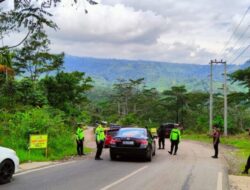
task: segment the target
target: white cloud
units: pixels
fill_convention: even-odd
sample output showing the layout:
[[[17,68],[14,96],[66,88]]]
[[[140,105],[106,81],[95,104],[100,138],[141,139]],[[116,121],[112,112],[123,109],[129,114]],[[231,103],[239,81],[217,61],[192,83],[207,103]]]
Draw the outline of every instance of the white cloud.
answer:
[[[83,9],[77,9],[77,11],[74,7],[66,8],[62,7],[56,10],[55,14],[55,21],[60,28],[59,32],[51,34],[56,38],[63,38],[64,40],[89,42],[104,43],[102,42],[109,43],[117,44],[124,43],[142,43],[146,44],[150,43],[154,43],[162,32],[167,29],[166,24],[162,25],[162,23],[168,23],[168,20],[158,15],[151,11],[136,11],[130,7],[126,7],[121,4],[117,4],[113,6],[100,5],[89,8],[89,13],[87,14],[84,13]]]
[[[250,36],[250,26],[247,30],[241,41],[237,42],[239,38],[246,29],[250,20],[250,12],[226,49],[226,56],[221,58],[219,54],[249,5],[246,0],[186,0],[159,0],[155,1],[151,0],[99,0],[99,4],[95,6],[91,6],[82,0],[77,6],[71,6],[71,1],[65,0],[58,7],[51,9],[54,15],[53,18],[59,26],[60,30],[56,32],[49,30],[49,34],[52,39],[52,48],[54,52],[63,51],[69,54],[81,56],[106,57],[110,58],[143,59],[184,63],[188,62],[195,63],[206,63],[211,59],[218,58],[216,59],[224,58],[229,59],[236,56],[244,45],[248,45],[248,39]],[[88,10],[88,14],[83,13],[86,7]],[[245,60],[248,57],[244,56]]]

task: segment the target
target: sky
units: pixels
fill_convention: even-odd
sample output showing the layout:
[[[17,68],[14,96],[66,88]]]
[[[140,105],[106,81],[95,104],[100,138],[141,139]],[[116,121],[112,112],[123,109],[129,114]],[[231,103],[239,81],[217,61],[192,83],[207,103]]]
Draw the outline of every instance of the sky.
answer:
[[[71,6],[71,0],[62,0],[63,2],[56,7],[49,10],[53,15],[53,19],[59,27],[58,31],[48,30],[48,33],[51,40],[51,50],[56,53],[63,52],[70,55],[103,58],[130,59],[131,60],[147,60],[182,63],[208,64],[211,59],[223,59],[234,64],[243,63],[249,56],[250,51],[247,51],[234,62],[233,60],[240,54],[249,43],[250,31],[250,11],[246,15],[238,29],[234,32],[243,16],[250,4],[249,0],[140,0],[97,0],[100,4],[92,6],[82,0],[77,5]],[[10,43],[22,35],[22,33],[17,36],[4,39],[6,43]],[[225,44],[233,33],[233,35],[228,45]],[[84,9],[88,9],[88,14],[85,13]]]

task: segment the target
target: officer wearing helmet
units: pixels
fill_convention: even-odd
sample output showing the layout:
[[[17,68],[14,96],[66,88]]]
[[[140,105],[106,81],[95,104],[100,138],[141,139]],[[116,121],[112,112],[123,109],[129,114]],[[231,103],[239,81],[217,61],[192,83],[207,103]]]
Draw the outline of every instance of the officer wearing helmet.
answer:
[[[99,156],[101,156],[103,147],[104,145],[105,138],[104,127],[105,125],[106,127],[107,123],[108,122],[102,121],[100,125],[98,122],[96,122],[97,126],[96,130],[95,131],[96,140],[97,148],[95,159],[96,160],[104,160]]]

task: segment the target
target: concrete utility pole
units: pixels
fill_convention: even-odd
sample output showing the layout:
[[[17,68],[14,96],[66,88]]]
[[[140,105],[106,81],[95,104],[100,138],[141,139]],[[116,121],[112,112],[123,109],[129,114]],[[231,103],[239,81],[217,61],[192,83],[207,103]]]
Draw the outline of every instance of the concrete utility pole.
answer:
[[[212,59],[210,63],[209,62],[210,66],[210,97],[209,112],[210,110],[209,115],[209,130],[211,133],[212,129],[213,113],[213,70],[212,66],[213,68],[213,64]]]
[[[228,115],[227,110],[227,73],[226,62],[223,62],[224,66],[224,135],[227,136],[227,113]]]
[[[213,64],[224,64],[224,86],[223,84],[224,90],[224,135],[227,136],[227,76],[226,61],[220,60],[222,61],[218,61],[215,59],[216,60],[211,60],[210,63],[211,67],[209,68],[211,69],[210,72],[210,119],[209,124],[210,132],[212,128],[213,112],[213,77],[212,73],[213,69]]]

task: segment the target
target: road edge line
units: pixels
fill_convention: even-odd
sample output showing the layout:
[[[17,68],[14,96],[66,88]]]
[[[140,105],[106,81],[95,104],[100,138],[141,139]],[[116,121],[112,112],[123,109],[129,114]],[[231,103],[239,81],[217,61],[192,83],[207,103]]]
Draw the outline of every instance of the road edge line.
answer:
[[[17,176],[18,176],[30,173],[37,171],[43,170],[45,169],[52,168],[58,166],[70,164],[75,162],[77,161],[71,161],[69,162],[54,164],[42,167],[37,168],[24,171],[19,172],[13,175],[14,177]]]

